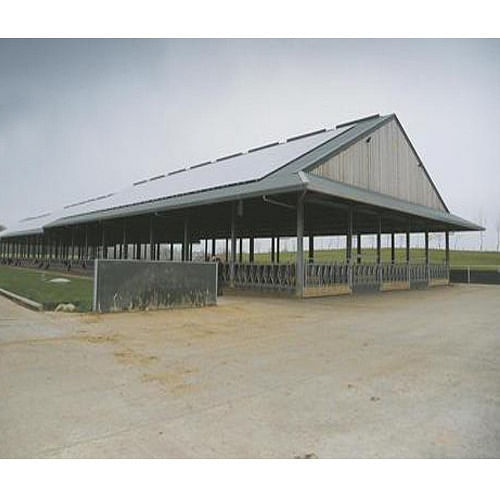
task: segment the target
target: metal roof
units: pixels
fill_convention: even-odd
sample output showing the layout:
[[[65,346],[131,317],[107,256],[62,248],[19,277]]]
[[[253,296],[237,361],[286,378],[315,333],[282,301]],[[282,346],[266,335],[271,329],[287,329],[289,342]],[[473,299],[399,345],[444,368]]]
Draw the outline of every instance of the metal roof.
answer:
[[[212,162],[170,172],[162,176],[157,176],[147,180],[136,182],[130,187],[107,197],[95,201],[89,204],[80,206],[73,206],[63,215],[66,217],[144,203],[159,199],[182,196],[186,194],[215,189],[221,187],[257,181],[272,173],[305,153],[330,140],[342,132],[337,130],[326,130],[316,133],[289,139],[285,142],[266,147],[255,149],[251,152],[237,154],[224,157]]]
[[[304,180],[320,189],[334,190],[337,195],[349,198],[348,194],[359,197],[359,201],[371,202],[417,215],[423,211],[430,217],[469,229],[476,229],[480,227],[445,212],[430,213],[428,209],[376,193],[320,178],[309,173],[307,177],[296,175],[300,172],[308,172],[325,159],[341,151],[395,117],[393,114],[384,116],[375,115],[341,125],[334,129],[323,129],[251,149],[244,153],[238,153],[138,181],[123,190],[69,205],[55,212],[40,217],[24,220],[0,234],[0,238],[11,236],[43,233],[43,227],[53,227],[134,215],[175,208],[212,203],[265,194],[304,189]]]
[[[42,218],[33,218],[33,222],[26,223],[26,219],[9,228],[0,235],[2,237],[37,234],[43,233],[43,227],[59,225],[59,220],[65,224],[74,217],[101,212],[107,212],[113,209],[138,205],[158,200],[235,185],[258,181],[286,165],[297,158],[344,132],[344,130],[322,129],[286,139],[281,142],[276,142],[253,148],[247,151],[222,157],[215,160],[172,171],[146,179],[135,182],[130,186],[120,191],[70,204]]]
[[[43,233],[43,227],[50,222],[52,222],[58,218],[57,215],[50,213],[46,213],[41,215],[24,219],[0,233],[0,239],[8,236],[27,235],[34,235]]]

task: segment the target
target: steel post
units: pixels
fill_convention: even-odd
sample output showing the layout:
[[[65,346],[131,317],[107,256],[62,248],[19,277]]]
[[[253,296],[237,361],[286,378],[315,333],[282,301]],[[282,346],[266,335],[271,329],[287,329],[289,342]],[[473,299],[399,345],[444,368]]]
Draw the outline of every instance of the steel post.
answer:
[[[296,258],[296,295],[299,297],[303,297],[304,291],[304,246],[303,242],[304,236],[304,200],[305,192],[298,195],[296,214],[297,219],[296,220],[297,247]]]

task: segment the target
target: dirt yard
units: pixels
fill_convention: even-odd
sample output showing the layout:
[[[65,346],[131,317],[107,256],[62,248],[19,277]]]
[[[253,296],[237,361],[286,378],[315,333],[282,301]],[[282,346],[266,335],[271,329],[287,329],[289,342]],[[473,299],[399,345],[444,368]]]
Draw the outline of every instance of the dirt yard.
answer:
[[[306,300],[224,297],[219,306],[202,309],[93,315],[31,312],[0,297],[0,457],[273,457],[290,458],[298,456],[342,457],[500,457],[500,287],[457,285],[429,290]]]

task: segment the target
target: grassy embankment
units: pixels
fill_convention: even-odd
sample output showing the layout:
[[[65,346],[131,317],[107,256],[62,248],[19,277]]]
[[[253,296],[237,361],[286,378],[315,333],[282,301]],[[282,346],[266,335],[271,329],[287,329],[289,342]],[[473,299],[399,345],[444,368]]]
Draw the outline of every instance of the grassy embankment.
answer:
[[[90,311],[92,306],[93,282],[91,278],[60,273],[35,270],[16,267],[0,266],[0,288],[4,289],[42,304],[44,309],[51,310],[61,303],[71,303],[75,305],[78,311]],[[63,277],[71,281],[63,283],[51,282],[50,280]]]
[[[465,268],[469,266],[476,269],[495,269],[500,267],[500,253],[496,252],[465,251],[461,250],[450,250],[450,264],[452,268]],[[316,250],[314,256],[315,262],[343,262],[345,259],[345,249],[334,249],[332,250]],[[440,263],[444,261],[445,255],[445,250],[430,249],[430,259],[431,263]],[[370,248],[366,248],[362,250],[362,261],[367,263],[376,261],[376,249]],[[412,262],[424,262],[425,254],[424,249],[420,248],[411,249],[410,258]],[[286,263],[295,261],[295,252],[281,252],[280,257],[280,262]],[[396,262],[405,262],[406,251],[402,248],[397,248],[395,254]],[[270,253],[261,253],[255,255],[256,262],[270,262]],[[391,254],[389,248],[383,248],[381,257],[383,262],[389,262]],[[244,255],[244,260],[248,262],[248,255]],[[305,255],[308,256],[307,246],[306,244]],[[355,248],[353,248],[353,254],[355,254]]]

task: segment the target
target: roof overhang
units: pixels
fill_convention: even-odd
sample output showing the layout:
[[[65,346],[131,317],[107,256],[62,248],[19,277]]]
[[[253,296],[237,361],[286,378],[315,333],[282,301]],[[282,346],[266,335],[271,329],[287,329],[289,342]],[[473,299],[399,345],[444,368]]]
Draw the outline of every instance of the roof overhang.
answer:
[[[410,217],[416,217],[436,222],[442,224],[452,231],[479,231],[485,229],[480,226],[450,213],[433,209],[423,206],[414,204],[395,198],[386,195],[341,183],[309,173],[307,177],[309,181],[307,186],[309,191],[315,192],[347,200],[351,202],[374,206],[381,210],[388,210],[404,214]]]

